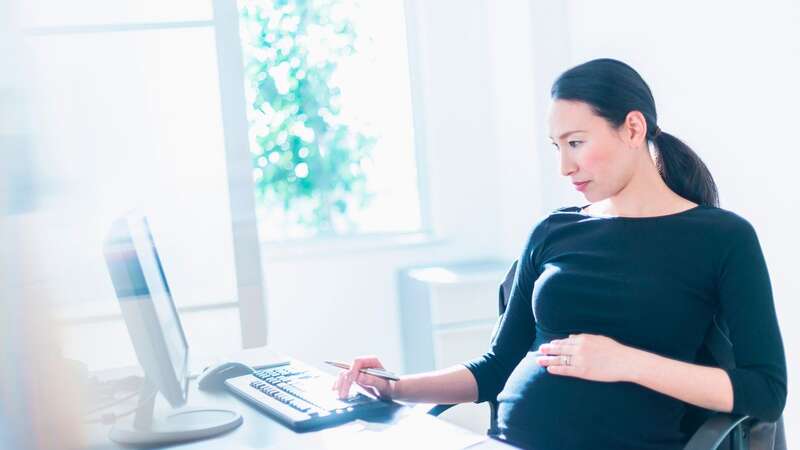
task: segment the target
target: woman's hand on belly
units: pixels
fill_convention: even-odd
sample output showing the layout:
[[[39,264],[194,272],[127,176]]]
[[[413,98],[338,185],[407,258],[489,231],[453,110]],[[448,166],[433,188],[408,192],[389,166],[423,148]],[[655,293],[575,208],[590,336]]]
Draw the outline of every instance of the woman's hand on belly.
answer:
[[[673,359],[621,344],[610,338],[598,335],[578,334],[565,339],[557,339],[541,345],[538,350],[541,355],[536,358],[537,365],[546,367],[547,373],[604,382],[631,382],[665,395],[702,408],[729,413],[733,408],[733,385],[727,371],[718,367],[709,367]],[[564,365],[566,356],[570,365]]]
[[[552,374],[576,377],[588,380],[606,382],[631,381],[630,372],[631,365],[635,363],[635,349],[624,345],[606,336],[586,334],[576,334],[564,339],[557,339],[541,345],[537,351],[541,354],[535,359],[540,366],[546,367],[547,372]]]

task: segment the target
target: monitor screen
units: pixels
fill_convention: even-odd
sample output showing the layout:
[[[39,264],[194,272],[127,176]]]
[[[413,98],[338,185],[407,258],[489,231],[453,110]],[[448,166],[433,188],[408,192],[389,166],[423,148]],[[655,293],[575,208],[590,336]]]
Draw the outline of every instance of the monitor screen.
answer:
[[[104,251],[107,265],[134,348],[147,377],[152,380],[172,405],[185,403],[188,378],[188,346],[147,220],[141,215],[131,214],[115,222],[105,243]]]

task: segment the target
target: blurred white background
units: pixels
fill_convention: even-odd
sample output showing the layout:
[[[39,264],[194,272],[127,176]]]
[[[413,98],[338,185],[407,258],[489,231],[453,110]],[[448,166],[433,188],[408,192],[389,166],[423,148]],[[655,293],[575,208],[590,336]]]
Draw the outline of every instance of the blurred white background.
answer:
[[[309,363],[376,353],[389,369],[404,370],[396,276],[404,267],[478,259],[514,260],[537,216],[562,206],[583,204],[584,198],[559,174],[557,155],[548,144],[545,116],[551,83],[561,71],[592,58],[611,57],[630,63],[653,88],[661,128],[687,142],[703,159],[717,182],[722,207],[744,216],[755,226],[768,264],[789,367],[789,399],[784,415],[790,445],[800,443],[800,404],[792,386],[800,374],[800,283],[795,272],[800,243],[796,230],[800,215],[796,179],[800,150],[794,139],[800,99],[800,4],[790,0],[641,2],[625,0],[551,2],[543,0],[410,0],[404,1],[413,138],[406,136],[415,156],[421,220],[417,231],[291,242],[235,241],[238,217],[254,218],[251,201],[238,201],[236,172],[233,163],[249,163],[247,148],[226,147],[243,128],[229,124],[244,117],[244,103],[238,113],[222,106],[244,98],[231,93],[228,53],[238,51],[230,38],[220,39],[232,18],[215,16],[211,2],[146,2],[85,0],[67,3],[40,0],[14,4],[27,37],[20,58],[27,68],[29,132],[35,139],[33,164],[41,194],[33,210],[25,213],[35,264],[27,266],[29,289],[48,299],[63,316],[65,353],[98,369],[135,362],[102,261],[101,243],[110,220],[134,206],[149,210],[192,348],[214,354],[258,342],[243,335],[237,287],[243,242],[260,252],[265,296],[251,301],[266,314],[268,343]]]

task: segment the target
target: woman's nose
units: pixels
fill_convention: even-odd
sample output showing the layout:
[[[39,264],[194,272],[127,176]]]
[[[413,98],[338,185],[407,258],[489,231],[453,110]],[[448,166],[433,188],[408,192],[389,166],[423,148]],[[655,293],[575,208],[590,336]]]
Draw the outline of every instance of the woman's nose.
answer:
[[[569,154],[569,151],[566,149],[560,149],[559,154],[560,162],[559,160],[560,167],[560,171],[561,175],[566,177],[569,176],[577,170],[577,166],[572,158]]]
[[[562,176],[566,177],[570,177],[576,171],[577,167],[575,163],[570,159],[566,157],[562,157],[560,164],[560,172]]]

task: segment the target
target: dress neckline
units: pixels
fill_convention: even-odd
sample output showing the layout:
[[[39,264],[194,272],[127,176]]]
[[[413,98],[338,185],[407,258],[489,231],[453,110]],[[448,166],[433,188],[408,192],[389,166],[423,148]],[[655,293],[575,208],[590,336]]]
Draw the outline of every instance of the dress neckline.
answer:
[[[591,203],[586,205],[573,207],[576,213],[580,215],[588,218],[610,220],[616,220],[639,221],[658,219],[680,216],[688,214],[696,210],[701,209],[704,205],[700,204],[685,210],[674,213],[664,215],[656,216],[630,217],[628,216],[596,216],[585,213],[583,209],[591,205]]]

